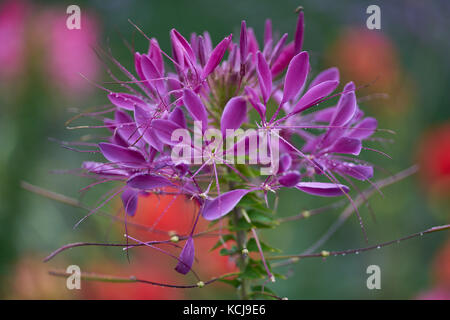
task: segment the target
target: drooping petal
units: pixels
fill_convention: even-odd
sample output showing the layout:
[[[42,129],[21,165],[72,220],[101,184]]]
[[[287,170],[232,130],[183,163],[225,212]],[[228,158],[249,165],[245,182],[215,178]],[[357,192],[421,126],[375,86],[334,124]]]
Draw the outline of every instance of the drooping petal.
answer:
[[[204,79],[215,70],[215,69],[218,65],[222,59],[231,41],[233,35],[229,35],[218,44],[211,53],[211,54],[205,67],[203,70],[202,77]]]
[[[193,91],[189,89],[184,89],[183,94],[183,100],[186,107],[194,120],[200,121],[202,122],[203,130],[206,130],[207,124],[207,114],[206,109],[198,95]]]
[[[300,53],[293,57],[289,64],[285,79],[283,94],[282,103],[286,102],[295,97],[304,85],[307,76],[309,71],[309,58],[308,53],[304,51]]]
[[[278,180],[281,185],[285,187],[293,187],[299,183],[301,176],[299,172],[295,171],[291,171],[289,172],[288,172],[279,178]]]
[[[316,85],[325,81],[334,80],[339,81],[340,77],[338,68],[334,67],[327,69],[318,74],[308,87],[311,88],[315,86],[317,86]]]
[[[128,110],[134,110],[134,106],[146,107],[147,105],[143,100],[133,95],[125,93],[109,93],[108,97],[112,104],[113,104],[119,108],[122,108]]]
[[[333,144],[328,150],[328,152],[341,153],[346,154],[359,155],[360,152],[362,147],[361,140],[353,138],[343,137],[342,137]]]
[[[153,174],[146,173],[144,174],[137,174],[131,177],[127,182],[127,184],[129,187],[141,190],[149,190],[162,188],[170,186],[173,186],[173,183],[168,179],[162,176]]]
[[[348,193],[349,189],[346,185],[330,183],[314,182],[301,182],[296,185],[296,188],[306,193],[319,196],[330,197],[340,196],[344,194],[344,193]]]
[[[130,216],[134,216],[137,210],[138,198],[139,193],[136,191],[130,188],[126,188],[123,192],[121,196],[122,203],[126,213]]]
[[[221,121],[221,126],[222,134],[225,135],[227,129],[238,129],[246,119],[247,112],[246,101],[243,97],[239,96],[230,99],[226,105],[222,114]]]
[[[257,72],[260,89],[263,97],[264,104],[266,104],[271,94],[272,86],[272,78],[270,70],[268,65],[262,53],[258,51],[257,54]]]
[[[141,167],[145,166],[146,161],[143,155],[139,151],[132,149],[120,146],[115,145],[110,143],[99,143],[99,147],[102,153],[106,159],[112,162],[117,163],[123,166],[128,167]]]
[[[319,102],[319,101],[327,96],[334,91],[337,86],[339,82],[334,80],[325,81],[311,88],[306,92],[295,106],[292,113],[298,113],[303,111],[311,107]]]
[[[250,190],[240,189],[236,189],[222,194],[213,200],[208,200],[206,201],[203,209],[202,214],[205,219],[210,221],[218,219],[224,216],[234,209],[239,202]]]
[[[191,269],[194,261],[195,256],[195,252],[194,241],[192,237],[189,237],[186,242],[180,254],[178,263],[175,268],[176,271],[184,275],[188,273]]]
[[[155,80],[150,82],[151,85],[155,87],[160,94],[162,94],[165,92],[164,81],[161,79],[162,75],[154,63],[148,56],[144,55],[142,55],[141,60],[141,65],[142,71],[146,80]]]

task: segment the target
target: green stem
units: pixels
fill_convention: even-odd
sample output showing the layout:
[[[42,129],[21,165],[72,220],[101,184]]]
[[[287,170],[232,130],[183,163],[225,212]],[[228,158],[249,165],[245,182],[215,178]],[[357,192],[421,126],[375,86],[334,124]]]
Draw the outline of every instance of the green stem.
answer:
[[[246,231],[242,230],[238,230],[236,233],[236,240],[237,246],[240,252],[240,255],[238,261],[238,266],[241,272],[244,272],[247,267],[248,263],[248,254],[244,253],[244,249],[246,249],[247,240],[247,236]],[[244,300],[248,300],[251,294],[251,290],[249,280],[241,277],[241,284],[239,288],[240,292],[240,297]],[[232,217],[234,225],[237,226],[239,220],[242,216],[242,210],[237,206],[234,210]]]

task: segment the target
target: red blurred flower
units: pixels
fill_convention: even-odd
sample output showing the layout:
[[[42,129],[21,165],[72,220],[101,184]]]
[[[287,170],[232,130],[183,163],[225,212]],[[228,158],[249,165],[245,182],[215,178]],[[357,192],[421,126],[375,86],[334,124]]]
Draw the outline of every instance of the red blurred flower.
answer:
[[[450,189],[450,122],[431,129],[424,134],[419,145],[418,154],[418,159],[420,166],[420,177],[426,187],[430,190],[432,194],[439,195],[445,195],[449,193]]]
[[[196,202],[186,198],[184,195],[177,196],[167,195],[149,195],[140,197],[136,214],[132,217],[127,217],[128,221],[149,227],[154,226],[155,229],[167,232],[171,231],[178,235],[187,235],[191,230],[195,216],[199,209]],[[203,279],[234,271],[236,270],[236,264],[227,257],[219,255],[219,250],[209,251],[219,239],[217,230],[213,235],[206,235],[194,238],[197,263],[194,263],[194,267]],[[167,239],[167,234],[163,233],[151,233],[136,229],[129,234],[136,234],[139,239],[145,241],[163,239]],[[208,222],[200,217],[195,233],[208,230]],[[149,254],[157,254],[154,251]],[[137,248],[138,251],[144,248]]]
[[[450,238],[439,252],[434,262],[433,269],[435,278],[438,285],[447,288],[450,292]]]

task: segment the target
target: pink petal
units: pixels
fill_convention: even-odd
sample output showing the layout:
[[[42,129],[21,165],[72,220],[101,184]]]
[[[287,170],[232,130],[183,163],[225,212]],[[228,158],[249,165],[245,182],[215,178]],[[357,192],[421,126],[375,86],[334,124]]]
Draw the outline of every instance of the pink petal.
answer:
[[[336,67],[332,67],[332,68],[327,69],[318,74],[308,87],[310,88],[316,85],[325,81],[334,80],[339,81],[340,76],[339,75],[339,71]]]
[[[242,97],[238,96],[230,99],[226,105],[222,114],[221,121],[221,126],[222,134],[225,135],[227,129],[238,129],[246,119],[247,111],[246,104],[246,100]]]
[[[199,96],[190,89],[184,89],[183,94],[183,100],[186,107],[193,118],[194,120],[201,121],[203,126],[202,130],[206,130],[207,124],[207,114],[206,109],[201,100]]]
[[[136,174],[127,181],[127,184],[129,187],[141,190],[149,190],[162,188],[174,185],[165,177],[153,174]]]
[[[319,196],[329,197],[340,196],[345,193],[343,192],[348,193],[349,189],[346,185],[330,183],[312,182],[301,182],[296,185],[296,188],[306,193]]]
[[[205,219],[210,221],[218,219],[224,216],[234,209],[239,202],[246,194],[250,192],[250,190],[240,189],[236,189],[222,194],[218,197],[213,200],[207,200],[203,209],[202,214]]]
[[[270,70],[268,65],[262,53],[258,51],[257,54],[257,72],[260,89],[263,97],[264,104],[266,104],[271,94],[272,86],[272,78]]]
[[[179,261],[175,268],[176,271],[184,275],[188,273],[191,269],[194,261],[195,255],[195,251],[193,238],[189,237],[186,242],[181,252],[179,257]]]
[[[231,41],[233,35],[229,35],[229,36],[222,40],[214,49],[211,53],[211,54],[205,67],[202,74],[202,78],[205,79],[209,74],[213,72],[218,65],[222,59]]]
[[[124,147],[108,143],[99,143],[99,147],[101,151],[105,158],[111,162],[115,163],[119,163],[121,165],[128,167],[143,167],[146,161],[143,155],[139,151]]]
[[[125,93],[111,93],[107,96],[111,102],[111,103],[120,108],[122,108],[128,110],[134,110],[134,106],[146,107],[147,105],[144,101],[137,97],[133,95]]]
[[[325,81],[311,88],[306,92],[295,106],[292,113],[298,113],[303,111],[311,107],[316,104],[322,99],[327,96],[334,91],[338,84],[338,81],[332,80],[328,81]]]
[[[283,94],[283,98],[281,104],[285,103],[297,95],[303,86],[306,80],[309,70],[309,58],[308,53],[304,51],[295,56],[290,62],[288,68],[285,79]]]

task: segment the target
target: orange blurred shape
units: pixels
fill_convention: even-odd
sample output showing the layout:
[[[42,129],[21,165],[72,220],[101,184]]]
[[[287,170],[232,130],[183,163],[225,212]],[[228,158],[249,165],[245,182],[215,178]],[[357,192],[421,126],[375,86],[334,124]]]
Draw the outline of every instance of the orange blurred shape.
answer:
[[[342,82],[354,81],[358,87],[368,85],[368,87],[360,89],[360,96],[378,94],[368,101],[368,104],[386,111],[395,111],[395,113],[411,104],[413,100],[411,97],[414,91],[412,82],[402,69],[398,60],[396,49],[392,41],[385,35],[378,31],[372,31],[365,29],[345,29],[337,39],[330,52],[328,60],[329,64],[337,66],[341,74]]]
[[[83,299],[102,300],[168,300],[183,299],[184,295],[182,289],[178,289],[158,286],[142,283],[128,283],[114,282],[92,281],[82,281],[81,295]],[[142,261],[134,261],[130,264],[124,265],[120,265],[108,260],[101,262],[97,261],[90,269],[98,269],[102,275],[108,275],[120,277],[122,276],[126,277],[132,275],[139,279],[154,281],[160,283],[174,283],[168,270],[153,264],[150,266]]]
[[[446,123],[429,130],[424,134],[419,145],[418,152],[418,161],[420,165],[420,177],[425,186],[435,195],[448,195],[450,188],[450,123]]]
[[[134,217],[126,218],[131,222],[139,224],[148,227],[152,227],[160,232],[148,232],[144,230],[135,229],[129,234],[136,235],[140,241],[161,240],[169,239],[167,232],[172,232],[178,235],[186,235],[190,233],[197,213],[200,208],[197,202],[188,198],[184,195],[158,195],[152,194],[140,196],[136,213]],[[209,251],[219,239],[219,229],[210,234],[197,237],[194,238],[196,261],[193,266],[203,280],[206,277],[213,277],[236,270],[236,265],[229,257],[219,255],[219,249]],[[209,222],[200,217],[197,225],[195,231],[197,233],[208,230],[208,226]],[[150,251],[146,251],[150,254],[160,255],[161,254]],[[145,248],[135,248],[142,251]],[[224,228],[223,234],[227,233]]]
[[[48,274],[49,266],[41,261],[43,259],[33,255],[24,255],[17,263],[11,279],[10,299],[24,299],[28,300],[43,299],[72,299],[77,298],[79,293],[78,290],[68,290],[65,281],[58,277],[52,276]]]
[[[351,79],[359,83],[365,84],[378,80],[372,85],[377,89],[388,89],[397,79],[399,70],[395,50],[390,40],[380,32],[366,30],[364,29],[348,29],[338,38],[333,51],[333,59],[347,78]]]

